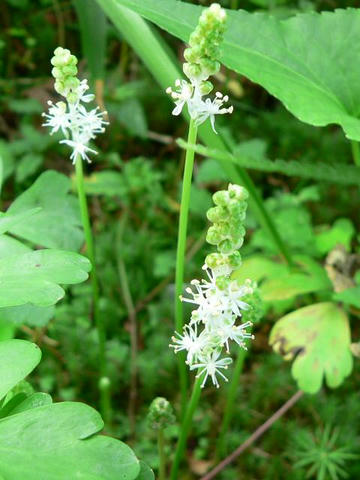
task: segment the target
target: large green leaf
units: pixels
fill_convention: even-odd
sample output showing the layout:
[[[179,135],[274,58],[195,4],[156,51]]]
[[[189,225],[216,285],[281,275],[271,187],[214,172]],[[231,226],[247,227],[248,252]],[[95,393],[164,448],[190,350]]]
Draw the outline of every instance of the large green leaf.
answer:
[[[223,46],[222,61],[225,65],[261,85],[282,102],[289,111],[303,121],[316,126],[323,126],[334,123],[341,125],[347,137],[354,140],[360,140],[360,84],[358,80],[360,73],[360,11],[356,9],[338,10],[331,12],[299,14],[286,20],[280,20],[263,13],[250,14],[244,11],[228,11],[229,19]],[[174,0],[112,0],[135,11],[184,41],[188,41],[190,33],[195,29],[202,7]]]
[[[81,35],[82,49],[87,60],[92,79],[94,81],[104,78],[105,68],[106,32],[106,18],[102,10],[98,5],[95,0],[73,0],[74,5],[79,19]]]
[[[20,255],[31,251],[31,248],[23,244],[23,243],[16,239],[6,235],[0,235],[0,259],[13,255]]]
[[[32,327],[42,327],[48,324],[51,318],[54,316],[55,308],[54,306],[42,307],[34,305],[28,304],[23,305],[8,307],[0,308],[0,321],[8,322],[9,324],[18,325],[22,325],[26,324]]]
[[[0,399],[4,397],[8,392],[10,390],[33,370],[39,362],[41,357],[41,350],[34,344],[23,340],[13,339],[0,342]]]
[[[9,480],[49,480],[72,479],[95,480],[112,480],[116,478],[126,480],[135,480],[140,470],[139,463],[131,449],[121,442],[109,437],[93,435],[103,428],[103,422],[99,414],[92,408],[81,403],[65,402],[33,408],[0,420],[0,436],[2,440],[0,447],[0,475]]]
[[[64,296],[64,289],[58,284],[73,284],[81,282],[87,279],[91,265],[88,259],[76,253],[57,250],[39,250],[19,255],[13,255],[0,259],[0,307],[6,307],[19,305],[23,305],[29,303],[40,306],[49,306],[54,304]]]
[[[286,315],[277,322],[271,332],[269,342],[277,352],[283,355],[286,360],[294,360],[292,367],[292,374],[300,389],[308,393],[316,393],[321,387],[324,376],[327,384],[331,388],[337,388],[351,372],[353,363],[350,347],[351,341],[349,323],[346,313],[334,303],[324,302],[305,307]]]
[[[20,214],[34,208],[41,207],[41,210],[22,222],[18,223],[9,229],[11,233],[39,245],[50,248],[59,248],[69,250],[79,250],[83,240],[83,234],[81,230],[81,222],[76,198],[68,194],[71,187],[71,180],[64,175],[51,170],[43,173],[38,178],[31,187],[20,195],[12,204],[8,209],[7,214]]]
[[[29,218],[40,211],[41,211],[41,208],[32,208],[34,209],[26,210],[21,213],[13,215],[8,213],[4,214],[0,211],[0,235],[6,232],[16,225],[25,221],[29,221]]]

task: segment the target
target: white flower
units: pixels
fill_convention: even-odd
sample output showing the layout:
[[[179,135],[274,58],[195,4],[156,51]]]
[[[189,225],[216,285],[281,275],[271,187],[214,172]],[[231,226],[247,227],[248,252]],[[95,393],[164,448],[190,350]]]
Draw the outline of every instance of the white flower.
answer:
[[[210,118],[210,122],[213,130],[216,134],[215,125],[215,115],[221,114],[232,113],[233,111],[233,105],[227,108],[223,108],[223,104],[229,100],[229,96],[223,96],[220,92],[216,92],[215,100],[208,98],[204,101],[201,102],[201,104],[197,105],[196,118],[195,120],[197,125],[199,125],[206,121],[207,118]]]
[[[172,340],[175,344],[170,344],[170,347],[174,348],[174,353],[184,350],[188,351],[186,363],[190,365],[196,360],[199,355],[204,347],[208,344],[208,340],[205,330],[198,336],[197,331],[197,326],[192,326],[186,325],[183,331],[183,335],[181,335],[177,332],[174,333],[179,337],[172,336]]]
[[[65,139],[59,142],[65,144],[72,148],[70,159],[75,163],[78,155],[84,160],[91,162],[88,153],[98,154],[96,151],[88,146],[90,141],[95,138],[97,134],[104,132],[104,126],[109,124],[104,119],[105,112],[100,112],[98,107],[88,111],[81,102],[88,103],[94,99],[94,95],[90,94],[85,94],[89,87],[86,80],[80,82],[75,92],[77,100],[73,103],[58,102],[55,106],[52,102],[47,102],[50,105],[49,112],[42,115],[47,119],[43,126],[51,127],[51,135],[61,129]]]
[[[197,376],[198,377],[205,374],[201,387],[204,387],[209,375],[215,387],[219,388],[219,384],[216,375],[220,375],[225,381],[228,381],[224,374],[220,370],[227,370],[228,366],[232,361],[231,357],[227,357],[219,359],[220,352],[214,350],[212,353],[199,357],[199,361],[197,364],[193,364],[190,368],[192,370],[199,369]]]
[[[87,160],[88,163],[91,163],[91,161],[87,154],[87,152],[88,152],[96,154],[99,153],[93,149],[92,149],[86,145],[87,141],[81,141],[81,137],[77,141],[69,140],[61,140],[60,143],[66,144],[72,148],[73,150],[70,156],[70,158],[73,162],[74,165],[79,154],[82,159],[83,160]]]
[[[86,79],[83,79],[77,89],[77,94],[78,98],[77,103],[82,102],[88,103],[94,100],[95,96],[96,95],[90,94],[86,94],[85,96],[85,93],[89,88],[88,84]]]
[[[249,321],[239,325],[235,325],[236,316],[232,316],[227,323],[225,320],[219,328],[218,333],[221,339],[222,344],[226,346],[227,353],[229,353],[229,340],[233,340],[241,347],[247,350],[244,340],[248,338],[253,340],[255,336],[245,330],[251,327],[253,323],[249,322]]]
[[[67,130],[70,126],[70,122],[69,115],[66,110],[66,104],[63,102],[58,102],[54,105],[52,101],[48,101],[49,109],[49,113],[43,113],[42,115],[46,120],[43,126],[51,127],[50,136],[57,132],[61,129],[62,133],[67,137]]]
[[[170,94],[175,101],[175,107],[171,113],[176,116],[180,114],[186,103],[190,115],[197,125],[202,124],[209,117],[214,132],[217,133],[215,129],[215,115],[219,114],[232,113],[234,107],[223,108],[223,104],[229,100],[229,96],[224,96],[219,92],[217,92],[214,101],[209,98],[203,101],[199,79],[191,79],[191,83],[179,79],[175,83],[177,90],[173,91],[171,87],[166,88],[166,93]]]
[[[229,282],[226,288],[220,289],[217,285],[216,281],[217,277],[211,269],[205,268],[209,279],[200,281],[194,279],[191,283],[193,288],[187,288],[186,291],[190,296],[180,298],[185,302],[194,304],[198,306],[197,310],[192,314],[192,322],[201,321],[206,324],[208,322],[214,322],[218,323],[218,318],[225,314],[234,314],[241,317],[241,310],[246,310],[250,307],[241,298],[252,291],[248,285],[239,285],[236,280]]]
[[[175,82],[175,86],[177,87],[177,91],[173,91],[171,87],[166,88],[166,93],[170,94],[175,101],[175,107],[171,113],[176,116],[180,114],[185,104],[189,104],[192,98],[194,90],[194,86],[186,81],[177,79]]]

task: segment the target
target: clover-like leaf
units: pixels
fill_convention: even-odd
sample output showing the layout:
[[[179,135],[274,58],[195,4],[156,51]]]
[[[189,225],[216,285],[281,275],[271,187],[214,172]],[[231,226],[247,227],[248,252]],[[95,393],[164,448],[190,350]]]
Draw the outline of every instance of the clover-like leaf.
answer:
[[[327,384],[331,388],[337,388],[352,371],[353,362],[350,347],[351,339],[348,318],[345,312],[335,304],[330,302],[323,302],[299,309],[284,316],[276,323],[271,332],[269,341],[275,351],[283,355],[285,360],[295,359],[292,366],[292,375],[297,382],[300,389],[307,393],[316,393],[321,387],[324,376]]]
[[[49,306],[54,304],[64,296],[64,289],[58,284],[74,284],[87,280],[91,265],[88,259],[74,252],[67,252],[59,250],[38,250],[36,251],[27,253],[20,255],[12,255],[4,258],[0,258],[0,307],[7,307],[21,305],[28,303],[40,306]]]
[[[225,65],[261,85],[281,101],[288,110],[301,120],[315,126],[323,126],[334,123],[341,125],[347,137],[360,142],[360,84],[358,80],[360,73],[360,51],[357,47],[360,42],[360,10],[349,8],[345,10],[338,9],[334,12],[310,13],[299,14],[285,20],[278,19],[265,13],[249,13],[243,10],[227,12],[229,20],[222,47],[223,54],[221,60]],[[158,25],[172,34],[187,42],[198,21],[202,7],[175,0],[97,0],[102,7],[116,16],[117,6],[126,6]]]
[[[16,384],[22,380],[34,369],[41,359],[41,350],[34,344],[23,340],[13,339],[0,342],[0,399],[2,399]]]
[[[92,408],[82,403],[68,402],[52,404],[49,395],[41,393],[20,393],[11,398],[0,411],[0,456],[0,477],[9,480],[57,480],[61,479],[106,480],[134,480],[138,477],[140,470],[139,462],[130,448],[120,441],[104,436],[94,435],[104,427],[99,413]],[[39,363],[41,351],[35,344],[22,340],[0,341],[0,400]],[[147,468],[142,469],[147,474]]]
[[[0,475],[9,480],[54,480],[65,479],[104,480],[122,479],[127,480],[136,480],[140,469],[139,463],[131,449],[123,443],[110,437],[94,435],[103,428],[103,422],[98,412],[85,404],[72,402],[46,405],[28,410],[6,417],[0,421],[0,436],[2,440],[0,447]]]
[[[12,215],[23,213],[34,208],[41,207],[41,210],[30,218],[18,223],[9,229],[11,233],[39,245],[50,248],[57,248],[71,250],[79,250],[83,240],[83,234],[81,230],[81,222],[76,198],[68,194],[71,188],[71,180],[63,174],[51,170],[43,173],[38,178],[31,187],[20,195],[11,205],[7,211],[7,214]]]
[[[37,208],[33,208],[17,214],[6,214],[0,213],[0,235],[4,233],[13,227],[17,224],[22,223],[20,222],[28,221],[31,216],[42,210],[38,206]]]

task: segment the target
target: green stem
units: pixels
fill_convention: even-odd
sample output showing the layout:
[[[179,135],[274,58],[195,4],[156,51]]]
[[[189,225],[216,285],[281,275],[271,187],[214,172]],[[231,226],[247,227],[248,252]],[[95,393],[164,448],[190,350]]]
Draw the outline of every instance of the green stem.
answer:
[[[158,480],[166,480],[166,459],[164,445],[164,433],[162,429],[158,429],[158,443],[159,463],[159,473]]]
[[[181,202],[178,235],[176,262],[175,287],[175,328],[181,334],[183,327],[183,305],[180,298],[183,292],[185,258],[189,207],[194,160],[194,150],[188,149],[186,151],[184,172],[183,177]],[[181,352],[177,355],[180,381],[181,397],[181,412],[184,412],[187,399],[187,394],[188,380],[184,354]],[[190,121],[188,135],[188,142],[192,144],[196,144],[197,132],[197,128],[192,118]]]
[[[193,417],[194,412],[198,404],[201,392],[201,387],[202,379],[199,375],[195,381],[191,397],[186,409],[184,417],[182,423],[179,437],[178,442],[176,448],[174,460],[171,471],[170,480],[177,480],[179,468],[184,455],[185,450],[188,436],[191,428]]]
[[[82,159],[78,156],[75,163],[76,180],[81,216],[84,232],[87,251],[87,255],[92,265],[92,270],[90,274],[92,288],[93,314],[98,335],[100,378],[99,384],[100,390],[100,403],[103,417],[106,422],[110,420],[111,412],[109,407],[110,403],[110,389],[108,385],[103,389],[103,385],[108,384],[105,351],[105,329],[103,321],[99,311],[99,285],[96,266],[94,245],[85,191],[84,184],[84,179]]]
[[[239,382],[239,378],[242,372],[244,362],[247,352],[244,348],[239,348],[237,357],[231,381],[229,387],[227,391],[226,399],[226,403],[219,437],[217,443],[216,454],[216,458],[219,459],[225,455],[226,451],[226,435],[228,431],[231,420],[233,416],[235,402],[238,389]]]
[[[356,141],[351,141],[352,150],[353,160],[356,166],[360,166],[360,154],[359,143]]]

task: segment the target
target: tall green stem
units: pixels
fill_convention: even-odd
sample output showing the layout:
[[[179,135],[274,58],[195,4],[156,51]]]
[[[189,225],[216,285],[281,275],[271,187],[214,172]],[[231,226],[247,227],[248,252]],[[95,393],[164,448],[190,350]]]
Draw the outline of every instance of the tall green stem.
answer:
[[[76,180],[81,216],[84,232],[87,251],[87,255],[92,265],[92,270],[90,274],[92,289],[93,313],[98,334],[99,354],[100,380],[99,384],[101,397],[100,402],[103,417],[105,421],[109,421],[110,415],[110,388],[108,380],[106,378],[107,371],[105,353],[105,329],[102,317],[99,312],[99,287],[95,257],[95,252],[86,197],[84,185],[84,179],[82,159],[78,156],[75,163]],[[108,381],[103,381],[104,378]]]
[[[170,480],[177,480],[179,468],[184,455],[185,450],[188,436],[191,428],[193,416],[195,410],[198,404],[201,392],[201,388],[202,378],[198,377],[195,381],[191,397],[186,409],[184,417],[182,423],[179,437],[175,453],[174,461],[172,467],[171,471]]]
[[[194,151],[189,149],[186,152],[182,189],[178,236],[176,262],[175,287],[175,326],[177,331],[181,333],[183,326],[183,305],[180,298],[183,292],[185,258],[188,218],[192,178],[194,161]],[[188,380],[184,354],[181,352],[177,355],[180,381],[181,395],[181,412],[184,412],[187,399],[187,394]],[[189,144],[195,144],[197,136],[197,128],[192,118],[189,125],[188,140]]]
[[[158,429],[158,443],[159,463],[159,473],[158,480],[166,480],[166,459],[164,445],[164,433],[162,429]]]
[[[226,396],[226,403],[219,437],[217,443],[216,454],[216,458],[219,459],[225,455],[226,451],[226,437],[233,414],[237,391],[239,383],[239,378],[242,372],[244,362],[247,352],[244,348],[239,348],[237,357],[232,377]]]
[[[359,143],[356,141],[351,141],[352,150],[353,160],[356,166],[360,166],[360,154]]]

